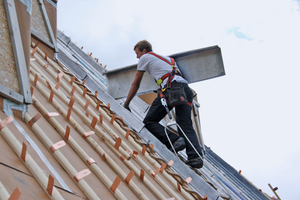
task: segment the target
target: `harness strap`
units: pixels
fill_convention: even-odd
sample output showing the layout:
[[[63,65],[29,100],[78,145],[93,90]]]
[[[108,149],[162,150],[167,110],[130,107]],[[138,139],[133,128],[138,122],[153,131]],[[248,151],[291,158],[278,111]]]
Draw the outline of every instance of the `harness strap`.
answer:
[[[170,62],[164,58],[152,52],[149,52],[147,53],[153,55],[162,60],[171,65],[172,69],[173,69],[172,72],[168,73],[164,75],[159,79],[156,82],[157,85],[160,85],[163,81],[164,80],[172,73],[173,75],[171,76],[171,80],[173,79],[175,75],[177,75],[181,76],[180,72],[176,69],[175,64],[175,60],[173,58],[169,58],[171,59],[171,62]],[[174,74],[173,72],[174,70]]]
[[[153,55],[166,62],[172,66],[172,69],[174,67],[175,63],[174,59],[172,57],[171,60],[171,64],[169,61],[162,57],[152,52],[149,52],[147,53]]]
[[[172,72],[166,74],[161,77],[156,83],[158,85],[160,85],[163,81],[164,80],[168,77],[169,78],[167,83],[167,87],[160,90],[159,92],[159,96],[162,98],[166,99],[163,93],[166,89],[171,87],[171,80],[177,75],[181,76],[180,72],[176,69],[175,64],[175,62],[173,58],[169,58],[171,59],[171,64],[169,61],[162,57],[152,52],[149,52],[147,53],[153,55],[162,60],[171,65],[172,69]],[[192,106],[191,105],[193,104],[189,102],[185,104]]]

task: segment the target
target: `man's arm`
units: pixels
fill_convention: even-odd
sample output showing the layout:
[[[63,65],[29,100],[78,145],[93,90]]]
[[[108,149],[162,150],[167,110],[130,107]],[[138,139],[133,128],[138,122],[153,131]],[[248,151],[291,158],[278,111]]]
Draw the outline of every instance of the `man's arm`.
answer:
[[[141,81],[143,77],[144,73],[143,71],[137,71],[135,77],[135,78],[132,84],[128,94],[127,98],[125,102],[126,105],[130,105],[129,104],[133,98],[136,94],[140,86]]]

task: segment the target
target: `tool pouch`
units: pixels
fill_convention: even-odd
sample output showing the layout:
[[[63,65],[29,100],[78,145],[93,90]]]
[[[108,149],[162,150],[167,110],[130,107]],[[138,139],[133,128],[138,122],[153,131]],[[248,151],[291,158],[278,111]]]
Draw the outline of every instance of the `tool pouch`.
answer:
[[[165,98],[166,98],[169,105],[173,107],[176,106],[188,103],[188,99],[187,99],[185,91],[183,86],[179,86],[181,87],[175,87],[167,88],[165,92],[164,91]]]

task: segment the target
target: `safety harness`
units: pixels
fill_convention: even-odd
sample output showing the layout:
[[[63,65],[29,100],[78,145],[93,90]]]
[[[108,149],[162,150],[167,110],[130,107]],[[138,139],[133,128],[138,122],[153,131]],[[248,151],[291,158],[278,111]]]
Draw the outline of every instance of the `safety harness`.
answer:
[[[172,69],[173,70],[169,73],[167,73],[161,77],[161,78],[156,81],[156,84],[160,86],[161,89],[160,90],[158,93],[159,94],[161,98],[162,104],[166,109],[169,116],[171,118],[167,104],[167,99],[164,95],[163,93],[166,89],[171,88],[171,84],[173,79],[175,76],[175,75],[182,76],[180,72],[179,72],[175,66],[175,62],[173,58],[169,58],[171,59],[171,62],[170,62],[164,58],[152,52],[148,52],[148,54],[155,56],[160,59],[171,65]],[[166,86],[167,87],[162,88],[161,84],[168,76],[168,80]],[[193,104],[189,102],[185,103],[188,105],[192,105]]]
[[[147,53],[153,55],[162,60],[171,65],[172,69],[172,72],[168,73],[167,73],[161,77],[161,78],[156,81],[156,84],[161,86],[160,84],[168,77],[169,77],[167,84],[167,87],[165,88],[169,88],[171,87],[171,83],[172,79],[176,76],[175,75],[181,76],[180,72],[176,69],[175,64],[175,62],[173,58],[171,58],[171,64],[169,61],[162,57],[152,52],[149,52]]]

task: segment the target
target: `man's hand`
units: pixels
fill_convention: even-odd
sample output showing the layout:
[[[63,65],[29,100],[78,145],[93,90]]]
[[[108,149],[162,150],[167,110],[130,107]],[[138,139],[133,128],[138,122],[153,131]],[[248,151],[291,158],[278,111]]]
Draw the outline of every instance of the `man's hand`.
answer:
[[[131,109],[129,107],[129,103],[127,103],[125,102],[123,106],[125,108],[131,112]]]
[[[140,86],[140,85],[144,72],[140,71],[137,71],[135,77],[135,78],[132,84],[130,89],[126,100],[124,104],[124,108],[128,109],[131,113],[130,107],[129,109],[129,104],[133,98],[136,94]]]

